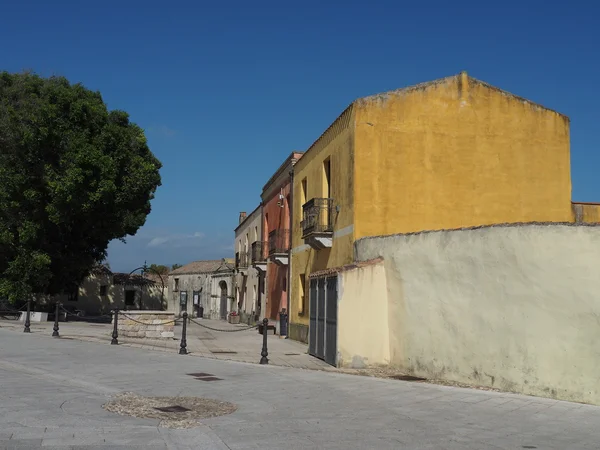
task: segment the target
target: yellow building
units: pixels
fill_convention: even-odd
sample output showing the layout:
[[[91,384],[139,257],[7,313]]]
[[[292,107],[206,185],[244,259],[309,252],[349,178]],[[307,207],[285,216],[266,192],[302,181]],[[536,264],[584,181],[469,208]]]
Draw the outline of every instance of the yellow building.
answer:
[[[291,271],[290,338],[308,342],[309,308],[309,274],[350,264],[354,259],[353,242],[361,237],[517,222],[574,222],[598,217],[598,205],[571,205],[569,120],[566,116],[472,78],[464,72],[458,75],[356,100],[332,124],[307,151],[295,166],[293,186],[293,221]]]

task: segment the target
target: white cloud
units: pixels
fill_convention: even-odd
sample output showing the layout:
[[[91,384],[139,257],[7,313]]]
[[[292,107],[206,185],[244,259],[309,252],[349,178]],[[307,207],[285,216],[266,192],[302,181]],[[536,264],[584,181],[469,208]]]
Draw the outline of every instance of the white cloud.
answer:
[[[205,235],[200,232],[195,232],[190,234],[171,234],[159,236],[154,237],[148,242],[147,247],[154,247],[165,246],[178,247],[190,245],[193,245],[195,241],[203,239]]]

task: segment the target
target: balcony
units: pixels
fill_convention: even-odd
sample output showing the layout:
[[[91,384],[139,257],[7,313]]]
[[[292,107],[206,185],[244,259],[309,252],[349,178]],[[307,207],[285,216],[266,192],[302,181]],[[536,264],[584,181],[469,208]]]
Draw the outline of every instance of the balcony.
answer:
[[[302,233],[302,237],[305,243],[316,249],[330,248],[332,246],[333,230],[333,199],[329,198],[313,198],[303,205],[303,219],[301,223]]]
[[[251,261],[253,267],[260,271],[266,271],[267,262],[266,255],[266,243],[261,241],[257,241],[252,243],[251,250]]]
[[[248,253],[244,252],[236,252],[235,259],[235,266],[238,271],[242,272],[248,268]]]
[[[290,229],[278,229],[270,232],[268,241],[269,247],[269,259],[279,265],[285,266],[288,265],[288,254],[290,247]]]

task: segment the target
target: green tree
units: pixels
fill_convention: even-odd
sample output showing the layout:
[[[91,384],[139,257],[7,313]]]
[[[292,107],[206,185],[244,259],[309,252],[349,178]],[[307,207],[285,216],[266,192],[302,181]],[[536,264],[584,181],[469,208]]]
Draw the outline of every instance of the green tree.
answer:
[[[164,265],[151,264],[149,267],[150,272],[158,273],[162,275],[167,274],[170,272],[169,267]]]
[[[175,270],[183,266],[180,264],[173,264],[171,268],[171,270]]]
[[[129,121],[128,113],[108,110],[100,94],[89,90],[80,84],[71,84],[63,77],[44,78],[32,73],[12,74],[0,71],[0,296],[6,295],[13,301],[38,293],[58,294],[81,282],[95,264],[104,260],[109,241],[135,234],[151,210],[150,202],[161,183],[159,171],[161,164],[150,151],[142,129]]]

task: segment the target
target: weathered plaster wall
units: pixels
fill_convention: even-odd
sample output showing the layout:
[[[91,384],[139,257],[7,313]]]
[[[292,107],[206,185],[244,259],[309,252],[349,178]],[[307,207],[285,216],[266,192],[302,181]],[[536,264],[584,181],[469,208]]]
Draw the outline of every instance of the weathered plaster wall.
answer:
[[[376,263],[339,272],[338,277],[338,366],[345,367],[361,368],[375,365],[386,365],[390,363],[390,356],[388,316],[388,296],[385,270],[383,260]]]
[[[126,307],[131,309],[160,310],[167,307],[168,294],[166,283],[164,289],[164,296],[162,286],[158,285],[141,287],[139,286],[126,286],[113,283],[113,275],[107,274],[101,275],[91,275],[86,278],[80,286],[78,290],[78,296],[76,301],[69,301],[68,296],[64,295],[57,296],[57,299],[65,305],[73,306],[84,311],[86,315],[91,316],[108,314],[112,310],[116,308],[125,309],[125,290],[131,290],[135,291],[135,305]],[[106,295],[101,295],[101,286],[106,286]],[[165,284],[168,278],[165,276]]]
[[[221,290],[219,286],[221,281],[225,282],[227,287],[227,292],[226,313],[231,312],[232,308],[235,308],[235,302],[233,290],[234,282],[234,276],[233,272],[219,273],[212,273],[204,273],[169,275],[169,311],[173,311],[179,318],[185,310],[190,315],[196,316],[197,312],[194,308],[193,303],[193,295],[194,291],[199,292],[199,301],[204,309],[204,317],[211,319],[220,319],[222,315],[221,312]],[[182,308],[180,301],[182,291],[187,292],[187,308]],[[179,278],[179,285],[177,290],[175,290],[175,278]]]
[[[600,223],[600,204],[596,203],[584,203],[572,202],[572,209],[573,217],[572,221],[575,223]]]
[[[260,293],[259,271],[252,266],[249,253],[253,242],[259,241],[263,241],[262,220],[263,222],[262,207],[258,207],[235,229],[235,252],[248,253],[248,267],[239,270],[235,277],[235,295],[237,307],[243,312],[249,315],[256,313],[262,306],[257,302],[264,301]]]
[[[356,254],[359,260],[383,257],[386,274],[391,363],[412,374],[567,400],[600,404],[600,386],[596,378],[600,370],[600,351],[597,344],[600,338],[600,226],[554,225],[501,226],[360,239],[356,243]]]
[[[352,243],[354,212],[353,187],[354,179],[352,175],[354,170],[354,119],[352,107],[349,107],[311,147],[296,164],[294,172],[293,199],[292,262],[290,320],[290,338],[306,341],[308,322],[308,304],[303,315],[300,311],[300,274],[305,274],[307,280],[310,273],[328,268],[338,267],[351,262],[353,255]],[[302,205],[310,199],[326,197],[323,188],[324,173],[323,164],[328,157],[331,162],[331,173],[330,178],[331,196],[334,200],[334,232],[332,248],[315,251],[303,243],[301,224],[303,212]],[[307,196],[303,198],[302,179],[307,179]],[[308,292],[304,300],[308,302]]]
[[[287,233],[287,239],[283,239],[284,243],[289,247],[291,237],[290,232],[290,210],[291,206],[288,202],[290,198],[290,178],[288,173],[282,173],[278,180],[274,180],[277,185],[270,187],[269,192],[263,192],[263,239],[268,254],[268,246],[269,234],[274,231],[280,230]],[[267,268],[266,280],[267,284],[267,292],[265,304],[267,317],[276,322],[279,320],[279,313],[283,307],[287,309],[288,292],[287,288],[288,266],[280,266],[269,260]],[[279,199],[281,194],[284,199]],[[291,163],[289,168],[291,171]]]
[[[355,138],[355,237],[444,229],[512,222],[567,222],[571,220],[571,190],[568,118],[467,76],[463,74],[358,100],[355,104],[356,125]]]

